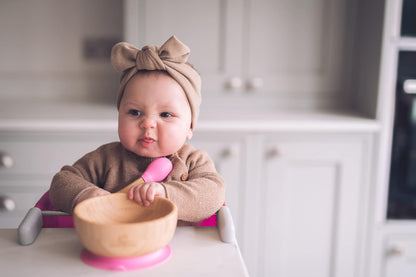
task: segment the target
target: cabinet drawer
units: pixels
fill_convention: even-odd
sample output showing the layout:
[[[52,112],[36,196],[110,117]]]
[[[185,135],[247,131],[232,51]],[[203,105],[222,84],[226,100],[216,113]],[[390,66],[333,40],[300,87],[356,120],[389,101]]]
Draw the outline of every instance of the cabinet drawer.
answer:
[[[384,277],[394,277],[398,276],[403,277],[411,277],[416,276],[416,236],[404,236],[399,238],[398,237],[392,238],[387,239],[385,254],[386,259],[385,266],[385,273]]]
[[[47,185],[43,186],[12,186],[8,187],[0,186],[0,197],[6,200],[6,198],[14,203],[14,209],[10,211],[5,209],[0,209],[0,228],[17,228],[29,209],[33,207],[43,194],[47,191],[48,187]]]
[[[39,177],[51,177],[64,165],[73,163],[85,154],[95,149],[99,146],[105,143],[117,140],[116,134],[110,133],[42,133],[43,134],[30,133],[0,134],[0,151],[3,155],[7,155],[14,163],[10,168],[1,167],[0,172],[0,179],[16,178]]]

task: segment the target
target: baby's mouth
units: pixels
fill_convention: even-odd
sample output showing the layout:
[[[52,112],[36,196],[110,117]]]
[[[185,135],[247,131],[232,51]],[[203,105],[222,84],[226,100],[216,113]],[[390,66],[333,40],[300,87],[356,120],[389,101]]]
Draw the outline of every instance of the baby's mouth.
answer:
[[[156,140],[150,137],[146,137],[144,138],[143,138],[139,140],[140,144],[144,147],[148,147],[152,145],[155,141],[156,143]]]

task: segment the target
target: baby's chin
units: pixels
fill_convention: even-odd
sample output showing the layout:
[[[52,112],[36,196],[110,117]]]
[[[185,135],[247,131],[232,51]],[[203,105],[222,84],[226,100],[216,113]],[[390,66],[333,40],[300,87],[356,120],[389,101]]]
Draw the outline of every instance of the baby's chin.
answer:
[[[178,151],[180,150],[180,148],[173,152],[171,151],[161,151],[160,149],[156,150],[154,149],[150,149],[150,147],[146,148],[142,147],[138,147],[137,145],[132,146],[128,145],[126,145],[121,142],[124,147],[124,148],[138,156],[146,158],[150,158],[153,159],[162,157],[166,157],[172,155]]]
[[[130,152],[132,152],[137,155],[146,158],[153,158],[151,159],[157,158],[169,156],[173,154],[173,153],[156,152],[152,151],[136,150],[134,150]]]

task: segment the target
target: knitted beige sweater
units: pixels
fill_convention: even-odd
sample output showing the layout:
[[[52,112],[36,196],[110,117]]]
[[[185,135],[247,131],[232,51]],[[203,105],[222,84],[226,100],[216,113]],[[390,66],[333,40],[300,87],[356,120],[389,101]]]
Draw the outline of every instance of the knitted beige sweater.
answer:
[[[142,175],[144,171],[152,160],[151,158],[140,157],[125,149],[120,142],[113,142],[102,146],[94,151],[87,154],[79,160],[72,166],[65,166],[53,178],[50,189],[50,195],[53,205],[60,210],[71,213],[78,202],[80,195],[85,194],[93,195],[95,190],[102,188],[110,192],[115,192],[121,189]],[[207,218],[219,210],[224,202],[225,194],[225,184],[220,175],[216,172],[214,164],[205,151],[195,149],[190,145],[185,144],[178,152],[168,157],[173,165],[173,170],[162,184],[165,187],[167,198],[173,201],[178,207],[178,219],[191,222],[197,222]]]

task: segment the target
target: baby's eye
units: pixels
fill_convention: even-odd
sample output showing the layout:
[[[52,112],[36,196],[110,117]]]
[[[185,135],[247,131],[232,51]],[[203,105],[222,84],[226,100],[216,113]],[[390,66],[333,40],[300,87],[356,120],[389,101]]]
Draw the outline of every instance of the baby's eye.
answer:
[[[174,116],[170,113],[168,112],[162,112],[160,115],[160,116],[166,118]]]
[[[142,113],[138,110],[134,109],[130,109],[128,113],[131,115],[136,116],[140,116],[141,114]]]

